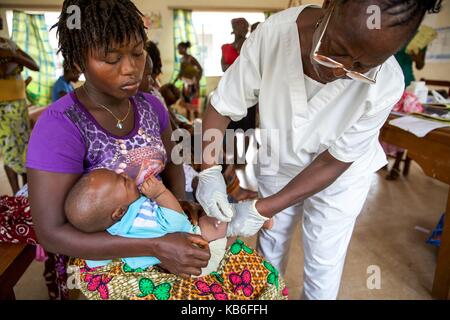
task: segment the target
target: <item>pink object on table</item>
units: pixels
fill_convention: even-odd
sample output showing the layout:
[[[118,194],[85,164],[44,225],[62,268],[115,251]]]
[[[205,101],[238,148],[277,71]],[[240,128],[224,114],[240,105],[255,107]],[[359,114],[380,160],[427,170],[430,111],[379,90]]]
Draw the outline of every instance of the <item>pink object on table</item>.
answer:
[[[417,97],[413,94],[405,91],[402,96],[400,100],[395,106],[393,110],[394,111],[399,112],[410,113],[417,112],[415,113],[420,113],[424,111],[424,109]]]

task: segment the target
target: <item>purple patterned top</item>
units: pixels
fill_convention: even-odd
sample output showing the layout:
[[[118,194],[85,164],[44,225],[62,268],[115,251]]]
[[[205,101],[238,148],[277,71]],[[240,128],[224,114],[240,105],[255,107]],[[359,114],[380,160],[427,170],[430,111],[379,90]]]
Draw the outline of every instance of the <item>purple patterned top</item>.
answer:
[[[167,159],[166,151],[161,138],[161,134],[169,124],[168,112],[159,100],[151,94],[139,93],[131,99],[135,117],[135,124],[133,130],[125,136],[116,136],[106,131],[87,110],[73,92],[53,103],[42,115],[32,132],[28,149],[27,160],[27,167],[38,170],[62,173],[87,173],[95,169],[104,168],[120,173],[125,172],[136,181],[139,186],[149,174],[157,175],[163,170]]]

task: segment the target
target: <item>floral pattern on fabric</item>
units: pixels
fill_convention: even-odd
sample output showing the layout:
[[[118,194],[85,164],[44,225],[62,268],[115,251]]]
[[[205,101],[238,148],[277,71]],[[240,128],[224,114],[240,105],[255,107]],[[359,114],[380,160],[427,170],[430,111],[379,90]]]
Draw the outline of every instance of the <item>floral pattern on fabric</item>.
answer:
[[[89,286],[90,281],[96,277],[109,280],[100,283],[106,286],[108,294],[107,299],[112,300],[240,300],[287,300],[287,289],[277,270],[255,251],[238,239],[229,247],[220,264],[218,270],[204,277],[184,279],[169,273],[157,266],[148,268],[144,270],[134,270],[119,260],[115,260],[107,266],[92,269],[86,268],[85,260],[73,258],[72,265],[80,268],[81,286],[82,293],[90,300],[105,300],[105,290],[90,290],[100,288],[99,280],[93,285]]]
[[[0,196],[0,243],[26,243],[37,246],[37,242],[31,215],[28,198],[23,196],[18,197]],[[45,266],[43,275],[48,289],[49,298],[52,300],[68,299],[69,293],[67,286],[67,274],[66,267],[68,260],[67,256],[46,252]]]

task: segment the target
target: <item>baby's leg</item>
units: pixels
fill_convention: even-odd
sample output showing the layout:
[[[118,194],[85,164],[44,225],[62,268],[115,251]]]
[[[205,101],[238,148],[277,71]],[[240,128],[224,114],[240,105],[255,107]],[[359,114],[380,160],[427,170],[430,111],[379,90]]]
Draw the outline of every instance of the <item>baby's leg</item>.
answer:
[[[198,224],[200,228],[202,237],[209,242],[225,237],[226,237],[226,233],[228,224],[227,222],[220,222],[219,224],[217,219],[204,215],[199,218]],[[271,229],[273,225],[273,218],[264,223],[263,228],[267,229]],[[237,237],[228,237],[227,248],[229,243],[233,244]]]
[[[226,233],[228,224],[227,222],[221,222],[217,224],[218,220],[205,215],[199,218],[199,226],[201,230],[201,234],[203,238],[209,242],[215,240],[226,237]],[[227,248],[235,242],[237,237],[228,237],[226,247]]]
[[[202,237],[209,242],[225,237],[227,229],[228,223],[224,222],[219,222],[217,219],[204,215],[199,218],[198,224],[200,228]]]

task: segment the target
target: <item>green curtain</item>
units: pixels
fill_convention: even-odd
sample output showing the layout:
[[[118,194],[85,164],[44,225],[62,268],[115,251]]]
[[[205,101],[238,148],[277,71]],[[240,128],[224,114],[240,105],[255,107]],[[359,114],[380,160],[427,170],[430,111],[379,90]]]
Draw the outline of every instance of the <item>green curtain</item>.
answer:
[[[178,53],[177,47],[180,42],[184,42],[188,41],[191,43],[190,54],[196,58],[200,63],[199,54],[199,49],[198,45],[197,36],[195,32],[192,20],[192,11],[190,10],[174,9],[174,18],[173,22],[174,28],[174,69],[171,82],[174,82],[180,70],[180,63],[181,57]],[[200,82],[200,97],[206,97],[206,78],[203,76]],[[175,85],[180,88],[182,87],[182,81],[178,80]]]
[[[22,75],[25,79],[30,75],[33,80],[27,87],[27,96],[30,102],[34,105],[41,106],[45,106],[51,103],[51,90],[56,78],[55,55],[49,42],[49,35],[43,14],[28,14],[18,11],[13,11],[13,20],[12,39],[20,48],[34,59],[41,69],[38,73],[25,68]]]

